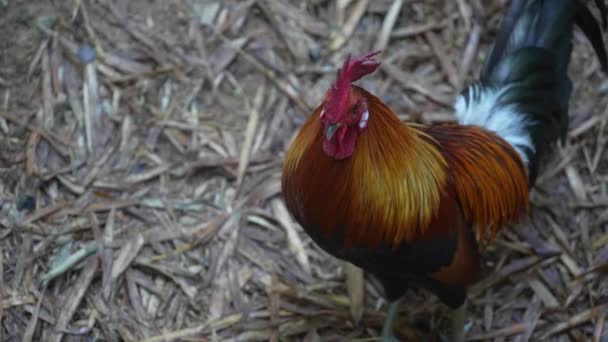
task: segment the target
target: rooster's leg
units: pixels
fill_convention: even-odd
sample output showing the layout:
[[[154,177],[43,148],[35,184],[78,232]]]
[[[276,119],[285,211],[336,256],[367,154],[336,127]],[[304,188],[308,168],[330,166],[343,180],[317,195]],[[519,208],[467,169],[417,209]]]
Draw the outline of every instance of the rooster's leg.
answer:
[[[450,322],[449,331],[449,335],[447,336],[440,334],[440,339],[444,342],[465,342],[465,333],[471,327],[466,327],[465,324],[466,314],[465,303],[459,307],[451,311],[449,315],[449,324]]]
[[[390,304],[384,321],[381,338],[381,342],[395,342],[399,340],[394,336],[393,329],[394,323],[396,318],[400,300],[398,299]]]
[[[465,303],[452,312],[450,316],[451,329],[451,333],[452,337],[451,341],[458,342],[465,342],[465,320],[466,316]]]

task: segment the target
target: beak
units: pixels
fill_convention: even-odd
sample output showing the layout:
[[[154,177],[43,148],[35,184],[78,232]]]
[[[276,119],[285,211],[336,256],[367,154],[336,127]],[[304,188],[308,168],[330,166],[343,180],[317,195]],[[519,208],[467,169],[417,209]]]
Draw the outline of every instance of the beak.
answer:
[[[325,132],[326,138],[328,140],[330,140],[335,133],[342,125],[341,123],[337,123],[333,125],[329,124]]]

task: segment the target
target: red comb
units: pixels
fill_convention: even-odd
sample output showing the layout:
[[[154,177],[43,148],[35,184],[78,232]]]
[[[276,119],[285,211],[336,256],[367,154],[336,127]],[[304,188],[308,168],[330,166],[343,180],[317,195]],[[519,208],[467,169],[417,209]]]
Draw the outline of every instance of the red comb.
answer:
[[[350,56],[347,57],[339,73],[338,79],[338,83],[342,83],[340,81],[351,83],[356,81],[365,76],[375,71],[380,64],[380,62],[373,59],[376,56],[382,52],[380,51],[374,51],[362,56],[356,58],[350,61]],[[343,80],[339,79],[343,78]]]
[[[351,83],[356,81],[376,70],[380,64],[380,62],[373,59],[376,56],[382,52],[380,51],[374,51],[362,56],[355,58],[351,60],[350,55],[347,57],[341,69],[339,69],[336,81],[332,88],[326,110],[332,122],[337,122],[340,117],[344,114],[344,110],[349,92]]]

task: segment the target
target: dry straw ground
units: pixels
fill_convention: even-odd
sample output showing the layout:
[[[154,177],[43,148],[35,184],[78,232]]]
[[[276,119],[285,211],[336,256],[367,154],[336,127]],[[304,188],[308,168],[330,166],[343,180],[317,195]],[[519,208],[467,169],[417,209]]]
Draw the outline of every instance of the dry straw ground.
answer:
[[[407,120],[428,123],[453,120],[450,107],[458,90],[475,76],[505,8],[506,0],[362,0],[126,1],[96,0],[38,1],[0,0],[0,245],[1,341],[292,341],[371,341],[378,334],[386,306],[376,282],[366,276],[363,284],[356,272],[320,251],[290,218],[281,199],[279,177],[285,148],[313,106],[317,105],[345,55],[383,48],[381,71],[361,82]],[[601,73],[589,45],[577,31],[571,72],[574,82],[570,135],[549,165],[533,195],[532,218],[502,234],[484,258],[484,280],[469,292],[469,339],[480,341],[608,341],[607,302],[608,235],[607,78]],[[408,340],[433,341],[444,320],[446,309],[425,292],[408,293],[399,322],[399,333]]]

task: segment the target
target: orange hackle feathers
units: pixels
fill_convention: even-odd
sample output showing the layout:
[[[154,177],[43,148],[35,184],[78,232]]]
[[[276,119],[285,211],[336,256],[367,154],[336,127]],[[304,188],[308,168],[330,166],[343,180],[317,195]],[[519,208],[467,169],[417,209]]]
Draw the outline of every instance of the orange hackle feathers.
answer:
[[[359,136],[354,153],[350,159],[336,160],[324,154],[321,148],[322,127],[319,119],[320,107],[315,111],[304,125],[287,153],[283,176],[283,190],[287,204],[294,216],[307,227],[313,227],[322,234],[330,235],[342,229],[344,246],[358,245],[377,246],[382,243],[395,246],[402,242],[421,238],[430,227],[430,222],[439,210],[443,187],[447,181],[447,164],[437,145],[423,133],[404,124],[377,98],[361,88],[353,87],[354,91],[366,98],[370,116],[369,125],[364,133]]]
[[[491,242],[501,228],[509,224],[516,223],[522,214],[529,209],[528,195],[529,191],[527,174],[523,162],[515,150],[504,140],[497,135],[475,126],[466,126],[446,124],[433,126],[423,129],[440,144],[444,156],[450,166],[457,191],[459,201],[463,211],[465,221],[470,222],[477,232],[477,238],[481,245]]]

